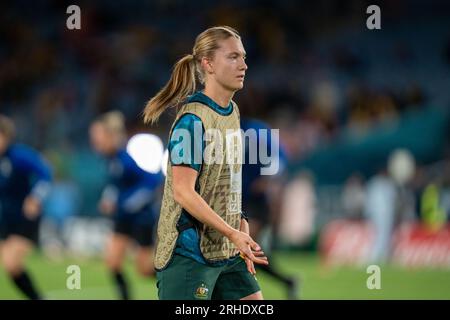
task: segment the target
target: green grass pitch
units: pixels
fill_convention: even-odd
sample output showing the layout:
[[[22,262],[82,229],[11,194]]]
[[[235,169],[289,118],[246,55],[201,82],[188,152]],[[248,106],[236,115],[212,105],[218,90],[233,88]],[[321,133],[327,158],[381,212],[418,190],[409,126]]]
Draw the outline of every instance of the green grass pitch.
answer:
[[[298,276],[300,280],[300,299],[450,299],[450,269],[409,269],[386,265],[381,267],[381,289],[368,290],[366,283],[369,276],[365,267],[343,267],[331,269],[326,269],[322,267],[316,254],[292,252],[279,252],[273,256],[271,262],[279,267],[285,273]],[[84,260],[68,258],[57,262],[48,260],[37,252],[28,258],[28,268],[37,284],[44,293],[47,299],[116,299],[114,288],[104,265],[101,260]],[[157,299],[156,284],[154,279],[145,279],[138,276],[133,267],[132,262],[128,261],[125,268],[134,299]],[[266,299],[286,299],[285,290],[282,285],[260,271],[257,276]],[[11,284],[5,273],[4,269],[0,266],[0,299],[19,299],[23,298]],[[66,280],[70,275],[66,273],[67,267],[73,264],[80,266],[81,270],[81,289],[68,290],[66,286]]]

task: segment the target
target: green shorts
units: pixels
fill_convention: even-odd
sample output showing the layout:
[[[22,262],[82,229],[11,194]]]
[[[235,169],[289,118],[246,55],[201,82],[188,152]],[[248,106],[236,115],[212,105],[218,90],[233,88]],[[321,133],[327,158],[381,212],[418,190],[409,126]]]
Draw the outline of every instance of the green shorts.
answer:
[[[190,258],[175,254],[169,265],[164,269],[157,272],[157,279],[158,297],[162,300],[238,300],[261,290],[256,279],[252,274],[248,272],[246,265],[243,259],[239,257],[228,264],[224,266],[211,266],[200,263]]]

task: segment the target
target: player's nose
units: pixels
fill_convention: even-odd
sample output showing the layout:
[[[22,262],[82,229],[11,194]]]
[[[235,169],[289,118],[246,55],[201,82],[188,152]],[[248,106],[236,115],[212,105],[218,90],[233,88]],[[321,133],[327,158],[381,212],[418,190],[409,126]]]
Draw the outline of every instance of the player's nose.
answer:
[[[248,68],[248,67],[244,59],[242,59],[242,62],[239,69],[243,71],[247,70]]]

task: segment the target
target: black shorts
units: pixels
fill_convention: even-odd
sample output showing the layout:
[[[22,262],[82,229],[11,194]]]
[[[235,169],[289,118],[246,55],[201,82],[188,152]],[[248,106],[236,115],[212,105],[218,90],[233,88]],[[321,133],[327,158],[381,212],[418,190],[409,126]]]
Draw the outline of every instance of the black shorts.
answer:
[[[39,241],[39,228],[40,218],[33,220],[25,219],[25,218],[18,221],[11,222],[1,221],[0,224],[0,240],[6,240],[9,236],[16,235],[24,237],[32,242],[37,245]]]
[[[140,224],[135,222],[125,221],[114,221],[114,232],[120,234],[125,235],[133,239],[142,247],[154,246],[154,224]]]

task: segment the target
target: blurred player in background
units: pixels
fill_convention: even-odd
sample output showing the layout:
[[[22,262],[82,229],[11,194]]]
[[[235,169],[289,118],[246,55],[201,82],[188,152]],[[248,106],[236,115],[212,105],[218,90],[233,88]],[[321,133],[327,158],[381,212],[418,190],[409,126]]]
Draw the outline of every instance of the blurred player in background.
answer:
[[[276,231],[277,221],[280,210],[280,203],[284,183],[283,174],[287,160],[284,151],[279,144],[279,155],[270,155],[273,162],[278,160],[278,172],[274,175],[261,175],[261,169],[264,167],[259,156],[261,148],[266,150],[269,154],[272,149],[272,143],[279,143],[271,140],[270,127],[262,121],[243,117],[241,120],[241,129],[245,132],[252,129],[256,134],[257,146],[254,150],[258,155],[256,163],[250,163],[250,147],[248,143],[245,143],[245,159],[242,172],[243,186],[242,200],[243,204],[243,212],[248,216],[250,228],[250,233],[251,237],[260,243],[267,256],[269,256],[272,248],[273,233]],[[269,265],[258,265],[258,268],[281,282],[287,287],[288,299],[294,300],[298,298],[297,279],[283,275],[280,271],[276,269],[273,262]]]
[[[124,117],[120,112],[112,111],[101,116],[93,122],[90,128],[90,137],[93,148],[109,160],[109,183],[104,190],[99,205],[99,209],[103,214],[112,216],[114,223],[114,231],[108,242],[106,250],[106,264],[112,274],[121,299],[130,299],[129,287],[123,272],[123,265],[131,239],[138,244],[135,260],[137,271],[143,276],[154,276],[153,252],[154,236],[154,227],[157,220],[157,214],[153,208],[157,190],[162,182],[162,173],[152,174],[141,169],[125,149],[127,138]]]
[[[49,167],[37,152],[26,146],[14,143],[15,129],[13,122],[7,117],[0,115],[0,246],[1,260],[4,268],[18,289],[27,297],[34,300],[41,299],[41,295],[35,287],[28,272],[24,266],[26,257],[38,242],[40,215],[43,201],[50,191],[51,184],[51,171]]]
[[[229,27],[214,27],[206,30],[197,37],[192,52],[179,60],[176,64],[170,80],[162,90],[149,101],[144,112],[146,122],[155,122],[165,109],[174,106],[180,107],[169,137],[169,158],[161,214],[158,226],[158,244],[156,250],[155,266],[157,270],[159,299],[263,299],[262,293],[254,276],[254,263],[268,264],[267,259],[257,243],[249,236],[248,223],[241,209],[241,160],[224,164],[227,155],[241,154],[239,109],[232,99],[235,92],[242,89],[247,66],[245,62],[246,55],[240,37],[236,31]],[[208,133],[214,132],[214,137],[208,139],[219,146],[218,153],[224,153],[221,161],[205,161],[212,156],[211,149],[202,144]],[[204,90],[195,92],[197,77],[204,86]],[[222,141],[230,136],[231,144]]]

